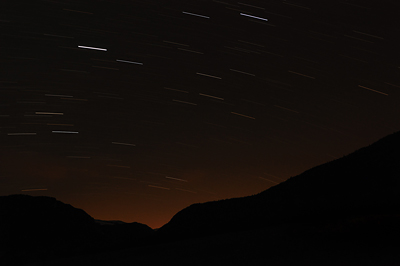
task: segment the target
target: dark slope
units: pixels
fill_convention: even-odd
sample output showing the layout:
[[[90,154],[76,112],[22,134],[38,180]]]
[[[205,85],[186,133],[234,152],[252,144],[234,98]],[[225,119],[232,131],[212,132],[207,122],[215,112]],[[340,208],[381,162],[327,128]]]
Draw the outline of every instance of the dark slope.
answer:
[[[1,261],[6,260],[15,262],[19,262],[40,260],[53,257],[64,256],[82,251],[86,249],[95,242],[97,233],[94,219],[82,210],[63,203],[51,197],[36,197],[25,195],[0,196],[0,244],[2,248]]]
[[[108,244],[113,242],[114,248],[124,248],[128,247],[141,245],[145,245],[149,244],[153,242],[152,236],[156,233],[147,225],[135,222],[130,223],[125,223],[110,225],[100,225],[101,232],[107,237]]]
[[[150,239],[154,231],[148,226],[137,223],[129,223],[118,225],[100,225],[89,215],[84,211],[50,197],[41,196],[37,197],[25,195],[0,196],[0,263],[9,263],[18,264],[71,256],[79,254],[94,253],[108,250],[112,250],[146,244],[145,238]]]
[[[364,221],[371,226],[380,222],[392,224],[387,219],[392,220],[400,214],[400,133],[395,133],[384,138],[371,145],[342,158],[313,168],[257,195],[241,198],[237,198],[191,205],[176,214],[171,221],[159,229],[158,233],[167,239],[172,238],[176,239],[241,231],[286,223],[301,223],[313,226],[324,226],[352,221]]]
[[[354,266],[399,265],[399,258],[398,247],[386,247],[382,249],[376,249],[375,246],[355,245],[351,243],[333,243],[323,242],[314,237],[310,240],[310,233],[293,235],[287,232],[288,227],[271,227],[266,229],[232,233],[189,239],[144,247],[139,247],[105,253],[80,256],[68,259],[56,260],[34,265],[39,266],[68,266],[72,265],[123,266],[134,265],[139,266],[160,265],[192,265],[196,266],[211,265],[215,266],[228,265],[248,265],[291,266],[296,265],[309,266],[313,265],[320,266],[345,266]]]
[[[80,256],[68,259],[56,260],[37,265],[133,265],[316,265],[399,265],[400,209],[399,188],[400,166],[400,133],[395,133],[340,159],[318,166],[288,180],[257,195],[192,205],[176,214],[170,222],[157,231],[159,238],[153,245],[103,253]]]

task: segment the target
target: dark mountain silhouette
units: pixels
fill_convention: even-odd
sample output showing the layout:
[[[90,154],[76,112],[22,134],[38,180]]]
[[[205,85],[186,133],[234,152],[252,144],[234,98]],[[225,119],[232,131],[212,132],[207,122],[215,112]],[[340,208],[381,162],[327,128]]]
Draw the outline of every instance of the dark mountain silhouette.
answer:
[[[65,255],[83,250],[95,241],[96,229],[96,225],[93,218],[83,211],[49,197],[34,197],[26,195],[12,195],[0,197],[0,242],[2,249],[2,255],[3,259],[17,260],[21,262],[32,260],[40,260],[49,257]]]
[[[241,198],[237,198],[191,205],[177,213],[169,222],[158,230],[158,234],[167,239],[180,239],[225,233],[294,223],[316,227],[335,228],[344,232],[355,232],[354,228],[364,227],[371,235],[374,229],[377,235],[387,234],[399,236],[399,232],[400,198],[400,132],[388,136],[367,147],[360,149],[355,152],[340,159],[318,166],[256,195]],[[360,229],[359,236],[366,232]],[[381,224],[379,228],[374,225]]]
[[[118,225],[125,224],[127,223],[122,221],[116,220],[101,220],[95,219],[95,222],[100,225]]]
[[[118,222],[113,224],[105,224],[101,225],[101,231],[107,238],[109,242],[114,243],[114,246],[118,248],[124,248],[134,246],[147,244],[152,243],[152,237],[155,233],[153,229],[152,229],[147,225],[135,222],[131,223],[123,223],[125,222],[119,223]]]
[[[82,210],[61,202],[51,197],[40,196],[36,197],[25,195],[0,196],[0,262],[5,262],[17,264],[45,260],[82,254],[91,253],[146,244],[154,233],[150,227],[137,223],[128,223],[109,225],[102,225],[95,221],[92,217]]]
[[[88,228],[85,236],[103,236],[101,239],[94,237],[96,241],[104,244],[104,239],[113,243],[120,241],[121,245],[96,245],[96,252],[74,252],[77,257],[66,259],[58,259],[37,265],[166,265],[258,265],[262,263],[266,265],[397,265],[400,260],[398,251],[400,232],[400,131],[342,158],[316,167],[256,195],[192,205],[177,213],[171,221],[156,231],[155,238],[145,225],[129,224],[118,221],[95,221],[81,210],[77,210],[73,217],[81,217],[82,223],[76,223],[76,231]],[[17,216],[23,213],[33,213],[27,210],[15,212],[9,211],[9,217],[20,217],[27,225],[31,221],[38,221],[38,216]],[[59,222],[70,219],[72,225],[77,218],[67,218],[59,213],[67,213],[60,210],[73,208],[58,202],[61,208],[55,217],[62,217]],[[127,235],[141,236],[141,244],[136,244]],[[7,198],[2,197],[0,202],[27,196],[14,196]],[[144,231],[141,235],[135,230],[136,226]],[[54,204],[55,199],[45,198]]]

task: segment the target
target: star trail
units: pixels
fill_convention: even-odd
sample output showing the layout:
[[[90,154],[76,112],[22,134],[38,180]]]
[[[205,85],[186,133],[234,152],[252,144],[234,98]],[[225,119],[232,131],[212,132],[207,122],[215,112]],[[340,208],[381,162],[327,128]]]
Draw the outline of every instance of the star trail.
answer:
[[[94,218],[145,223],[155,228],[164,224],[179,210],[193,203],[255,194],[319,164],[341,157],[399,129],[400,72],[397,12],[400,6],[396,1],[267,1],[157,0],[25,1],[5,1],[0,4],[1,43],[0,106],[0,191],[2,195],[21,193],[51,196],[85,210]]]

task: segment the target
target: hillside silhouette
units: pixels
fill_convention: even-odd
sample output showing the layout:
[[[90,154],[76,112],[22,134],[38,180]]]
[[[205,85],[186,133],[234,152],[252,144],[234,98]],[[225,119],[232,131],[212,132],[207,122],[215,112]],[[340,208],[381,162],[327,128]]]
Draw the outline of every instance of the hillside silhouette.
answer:
[[[397,265],[399,261],[400,213],[400,131],[339,159],[320,165],[260,193],[246,197],[194,204],[180,211],[166,224],[155,232],[145,225],[134,223],[129,224],[119,221],[103,221],[95,220],[83,211],[49,197],[35,197],[23,195],[0,196],[1,229],[0,242],[2,246],[1,259],[28,265],[132,265],[153,265],[157,264],[170,265],[254,265],[261,262],[271,265]]]
[[[241,198],[237,198],[191,205],[177,213],[168,223],[159,229],[158,234],[168,239],[171,238],[180,239],[225,233],[279,225],[287,223],[299,223],[311,226],[323,226],[358,221],[365,223],[377,223],[381,220],[398,220],[400,203],[400,133],[398,132],[382,139],[367,147],[358,150],[344,157],[313,168],[305,172],[256,195]],[[398,233],[398,228],[386,228],[391,234]]]
[[[320,165],[287,180],[256,195],[204,203],[194,204],[180,211],[165,225],[157,230],[154,245],[142,246],[100,254],[86,255],[64,260],[57,260],[40,265],[133,265],[319,265],[399,265],[400,209],[399,189],[400,169],[400,131],[382,139],[367,147],[358,150],[342,158]]]
[[[84,211],[50,197],[22,195],[11,195],[7,196],[0,196],[0,261],[15,264],[20,264],[82,254],[101,252],[140,245],[144,245],[153,234],[153,230],[146,225],[135,223],[127,223],[102,225]]]

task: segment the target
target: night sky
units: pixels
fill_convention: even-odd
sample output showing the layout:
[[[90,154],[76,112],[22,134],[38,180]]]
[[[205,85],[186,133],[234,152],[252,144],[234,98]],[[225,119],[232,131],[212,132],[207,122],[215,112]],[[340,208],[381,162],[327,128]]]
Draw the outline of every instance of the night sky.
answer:
[[[400,82],[398,0],[369,1],[243,0],[239,1],[180,0],[58,0],[1,0],[0,9],[0,195],[16,194],[47,195],[82,209],[96,219],[145,223],[154,228],[162,226],[179,210],[194,203],[256,194],[312,167],[341,157],[400,129]]]

